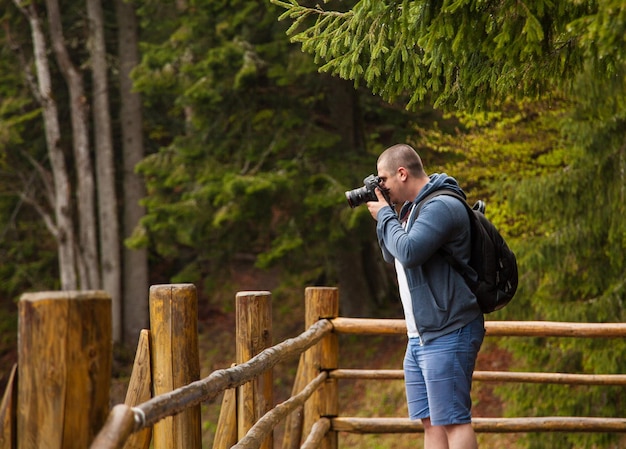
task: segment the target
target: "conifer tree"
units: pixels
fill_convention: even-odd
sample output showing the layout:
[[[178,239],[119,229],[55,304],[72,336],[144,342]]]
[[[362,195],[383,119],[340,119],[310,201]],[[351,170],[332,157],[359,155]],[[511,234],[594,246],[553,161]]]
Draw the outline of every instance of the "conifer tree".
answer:
[[[333,7],[334,1],[312,6],[302,5],[295,1],[271,0],[288,10],[280,16],[293,22],[287,32],[295,42],[301,43],[303,51],[313,54],[321,70],[366,85],[385,99],[407,97],[409,108],[426,99],[437,107],[475,110],[506,99],[535,97],[555,89],[570,92],[582,71],[593,75],[596,86],[610,86],[623,89],[623,54],[626,27],[623,2],[616,0],[600,2],[550,2],[545,0],[488,2],[473,0],[440,1],[432,0],[363,0],[355,2],[353,8],[341,10]]]
[[[519,237],[513,242],[519,256],[521,283],[517,299],[498,315],[505,318],[569,321],[625,321],[626,220],[625,216],[626,130],[626,3],[616,0],[584,2],[511,1],[489,2],[468,0],[446,1],[357,1],[351,8],[337,9],[331,1],[311,7],[307,2],[271,0],[287,10],[280,18],[293,20],[288,34],[315,58],[320,70],[363,84],[387,100],[403,99],[409,109],[426,102],[441,108],[466,112],[508,111],[504,106],[512,99],[522,101],[548,99],[550,107],[539,115],[552,114],[555,107],[562,111],[551,119],[553,129],[561,134],[545,152],[542,141],[536,142],[537,152],[528,154],[528,162],[536,164],[523,180],[509,173],[510,188],[500,176],[497,189],[509,196],[509,229]],[[626,373],[626,345],[621,341],[599,342],[576,339],[533,339],[507,342],[519,369],[561,372]],[[619,416],[624,404],[618,391],[604,387],[569,388],[523,385],[502,391],[510,416],[545,415]],[[607,434],[528,434],[528,448],[612,447],[617,437]],[[490,147],[498,145],[479,136],[492,136],[497,127],[488,125],[470,130],[470,136]],[[483,145],[473,154],[486,165],[497,159]],[[510,140],[504,141],[500,152],[511,152]],[[485,114],[478,114],[471,120],[484,120]],[[536,120],[528,115],[526,126]]]
[[[133,240],[136,245],[153,244],[157,255],[175,266],[174,279],[203,280],[208,292],[223,284],[229,266],[281,267],[284,273],[296,276],[299,282],[341,286],[344,313],[366,314],[388,297],[387,274],[376,262],[371,219],[361,210],[351,213],[343,192],[361,186],[363,178],[373,171],[376,155],[370,153],[372,145],[382,146],[395,142],[393,122],[406,123],[408,114],[401,108],[378,107],[382,100],[354,89],[349,82],[317,73],[311,58],[287,41],[284,25],[277,20],[280,9],[265,2],[244,0],[235,2],[204,1],[182,11],[150,1],[140,2],[144,26],[143,61],[134,74],[137,88],[147,103],[146,118],[153,147],[141,166],[148,187],[147,212],[143,224],[147,232]]]

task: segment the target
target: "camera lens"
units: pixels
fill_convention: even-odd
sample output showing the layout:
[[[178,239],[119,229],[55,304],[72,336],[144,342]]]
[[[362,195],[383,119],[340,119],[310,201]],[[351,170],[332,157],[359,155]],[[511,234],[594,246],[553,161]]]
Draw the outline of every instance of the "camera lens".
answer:
[[[367,186],[364,186],[350,191],[346,191],[345,194],[347,201],[351,208],[354,208],[369,201],[377,201],[376,192],[368,190]]]

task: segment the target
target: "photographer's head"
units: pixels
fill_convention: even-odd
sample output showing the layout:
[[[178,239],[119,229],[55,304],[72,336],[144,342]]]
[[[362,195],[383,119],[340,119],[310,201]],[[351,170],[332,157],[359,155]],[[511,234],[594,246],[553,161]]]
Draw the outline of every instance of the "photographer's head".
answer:
[[[388,189],[389,196],[394,203],[401,204],[407,201],[412,201],[429,179],[424,170],[421,159],[417,153],[410,145],[404,144],[398,144],[388,148],[379,156],[377,164],[378,175],[381,180],[382,187]]]

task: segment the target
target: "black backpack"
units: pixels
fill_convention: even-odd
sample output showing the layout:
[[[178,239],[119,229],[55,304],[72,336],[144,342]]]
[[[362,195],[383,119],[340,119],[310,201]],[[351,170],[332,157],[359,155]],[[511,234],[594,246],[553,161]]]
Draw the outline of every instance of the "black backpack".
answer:
[[[471,252],[469,267],[477,273],[479,279],[475,282],[468,272],[468,267],[454,258],[450,254],[444,253],[445,258],[457,271],[461,273],[475,295],[483,313],[491,313],[504,307],[511,301],[517,289],[518,283],[518,272],[515,254],[511,251],[504,239],[493,224],[484,215],[485,207],[483,202],[479,201],[471,208],[462,196],[450,190],[442,189],[430,194],[418,204],[417,214],[425,202],[436,196],[447,195],[459,199],[465,206],[470,216],[471,230]]]

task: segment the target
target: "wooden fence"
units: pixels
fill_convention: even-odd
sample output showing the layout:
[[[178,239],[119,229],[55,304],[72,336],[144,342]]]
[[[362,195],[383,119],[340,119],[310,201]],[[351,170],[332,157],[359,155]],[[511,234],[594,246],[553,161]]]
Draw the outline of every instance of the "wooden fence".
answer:
[[[224,393],[213,448],[270,449],[278,445],[273,438],[274,427],[284,423],[283,449],[338,448],[340,432],[369,433],[413,433],[424,431],[420,423],[404,418],[371,418],[340,416],[338,400],[338,379],[403,379],[402,370],[341,369],[339,365],[338,334],[390,335],[407,333],[403,320],[338,318],[339,302],[337,288],[306,288],[305,293],[305,332],[272,347],[271,292],[239,292],[236,297],[236,360],[233,366],[215,371],[205,378],[199,379],[196,290],[192,284],[154,285],[150,290],[150,329],[141,332],[125,403],[108,410],[111,358],[110,299],[104,292],[67,292],[26,294],[20,299],[18,360],[0,405],[0,449],[49,447],[106,449],[115,448],[201,448],[200,404]],[[473,418],[474,431],[493,433],[520,432],[626,432],[626,417],[607,418],[587,417],[521,417],[517,418]],[[583,323],[486,321],[487,336],[529,336],[593,338],[622,338],[626,336],[626,323]],[[555,383],[585,385],[626,385],[626,375],[590,374],[490,372],[478,371],[473,376],[476,381]],[[275,406],[272,393],[272,368],[282,362],[296,358],[300,360],[291,398]]]

